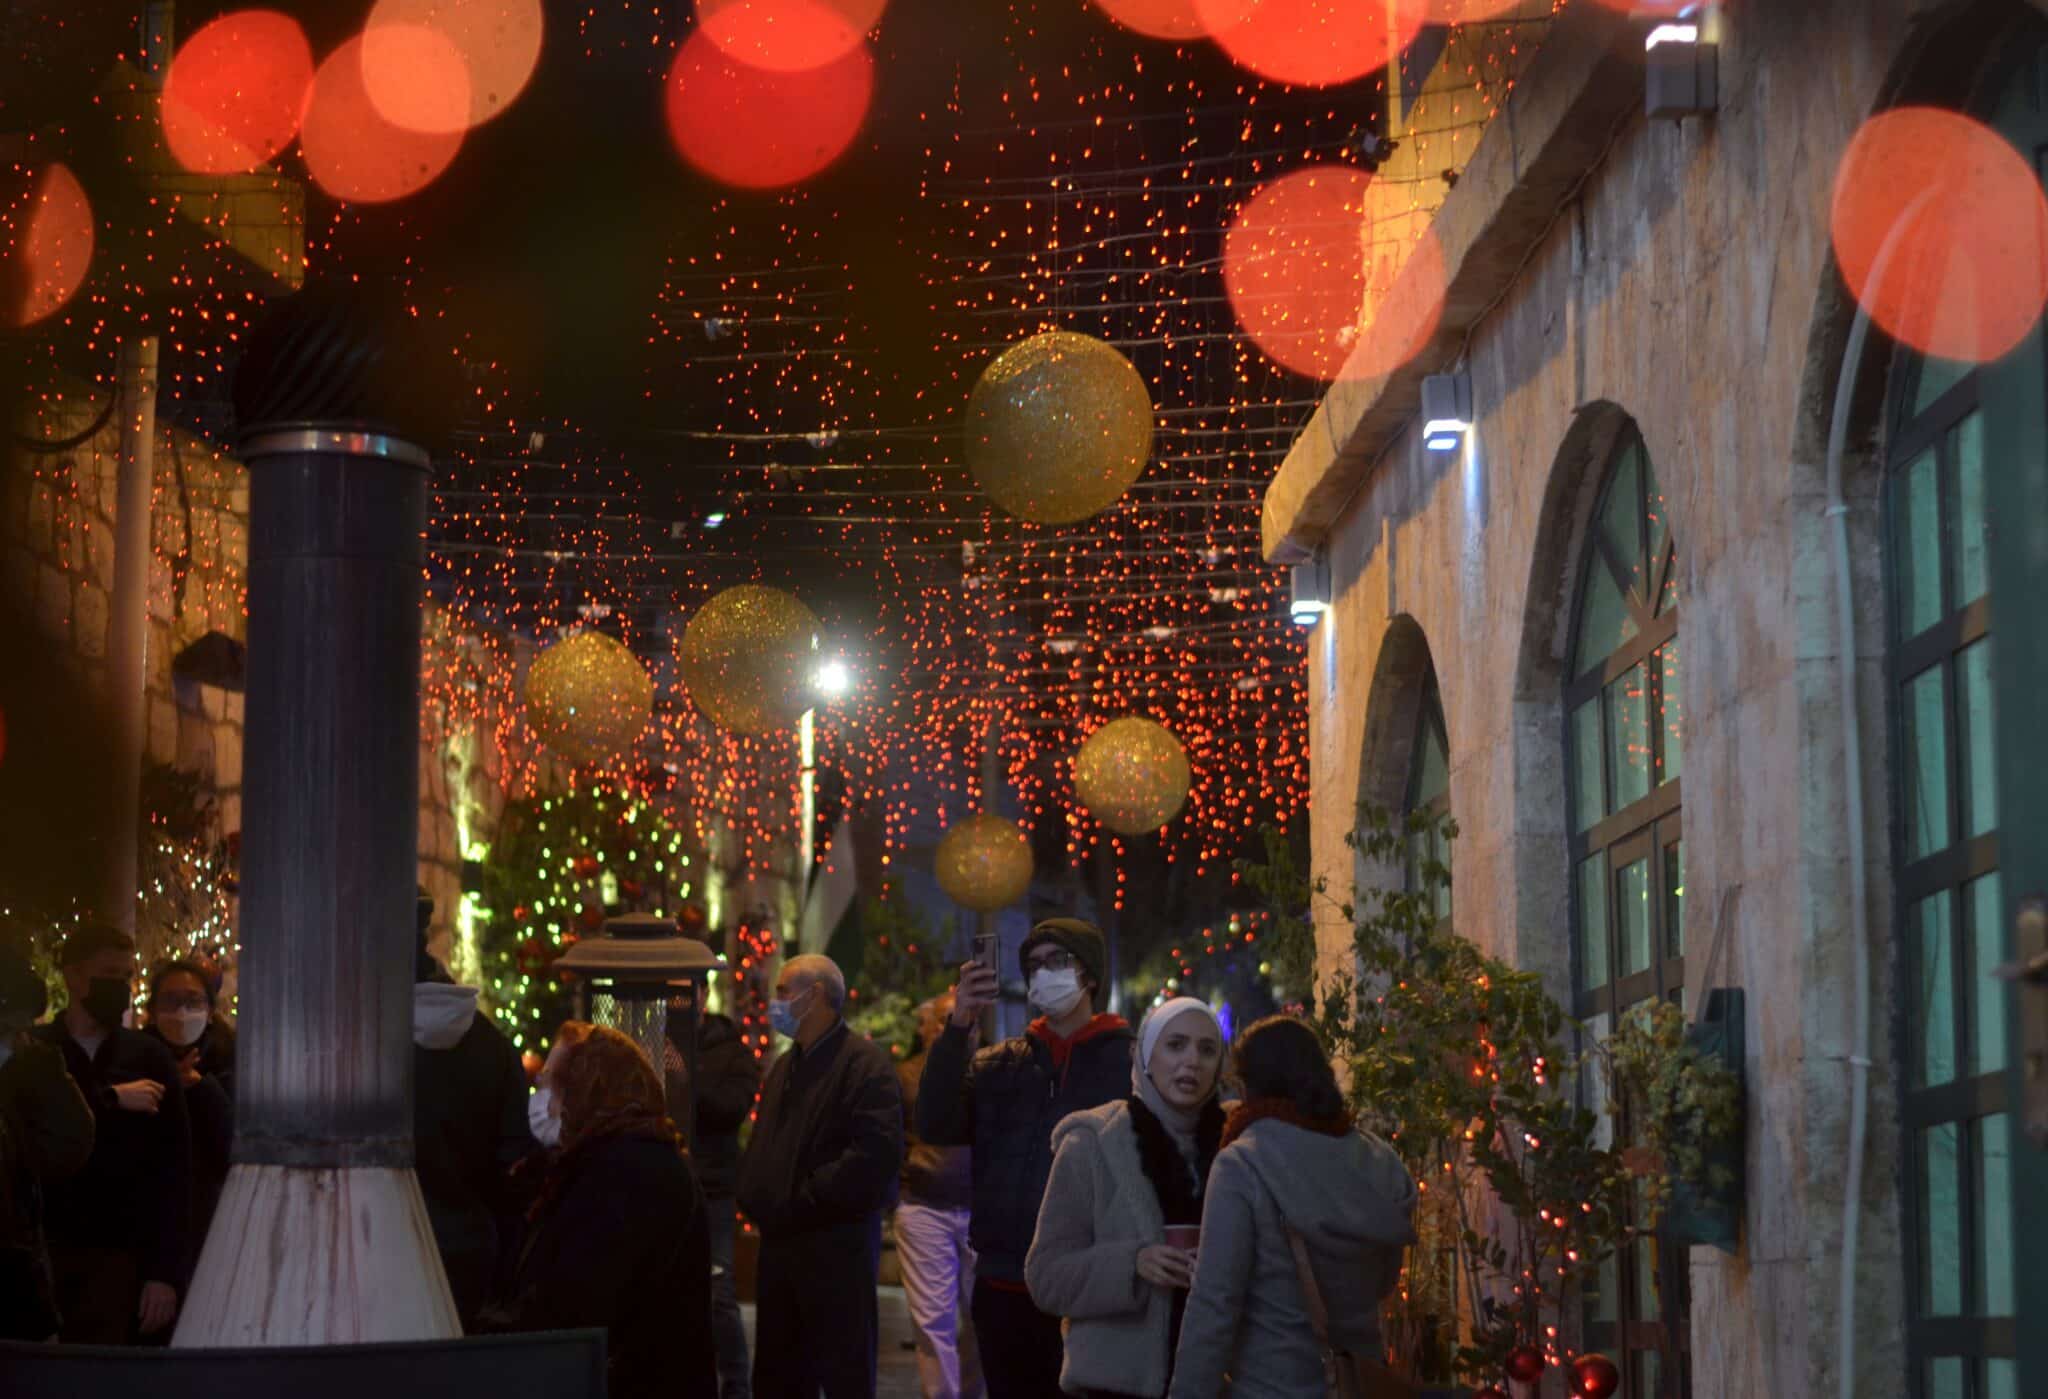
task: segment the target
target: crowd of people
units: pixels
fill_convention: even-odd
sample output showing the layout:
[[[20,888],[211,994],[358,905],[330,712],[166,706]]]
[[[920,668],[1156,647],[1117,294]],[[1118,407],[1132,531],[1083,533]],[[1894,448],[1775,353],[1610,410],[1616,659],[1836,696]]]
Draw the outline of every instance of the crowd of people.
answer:
[[[902,1063],[846,1024],[846,979],[824,956],[784,960],[767,1010],[788,1045],[764,1075],[730,1019],[704,1016],[692,1057],[678,1036],[656,1065],[637,1042],[611,1028],[566,1022],[531,1087],[514,1047],[425,949],[429,904],[422,895],[414,1012],[416,1171],[457,1310],[467,1332],[604,1328],[617,1399],[854,1399],[877,1390],[879,1268],[888,1216],[915,1332],[920,1386],[930,1399],[1042,1399],[1059,1394],[1199,1398],[1322,1394],[1333,1354],[1370,1366],[1381,1352],[1377,1315],[1412,1235],[1416,1187],[1388,1145],[1354,1127],[1316,1035],[1298,1019],[1268,1017],[1229,1046],[1215,1011],[1192,997],[1156,1004],[1136,1029],[1101,1007],[1107,950],[1100,931],[1076,918],[1041,921],[1023,944],[1019,964],[1036,1017],[1022,1036],[977,1046],[981,1022],[1001,992],[996,968],[971,961],[948,996],[922,1008],[918,1053]],[[24,959],[0,960],[0,1337],[96,1344],[164,1343],[227,1173],[234,1082],[233,1038],[202,967],[173,962],[151,973],[141,1029],[128,1029],[136,948],[118,929],[84,927],[58,953],[69,1003],[46,1021],[42,983]],[[735,1288],[741,1219],[759,1233],[752,1352]]]

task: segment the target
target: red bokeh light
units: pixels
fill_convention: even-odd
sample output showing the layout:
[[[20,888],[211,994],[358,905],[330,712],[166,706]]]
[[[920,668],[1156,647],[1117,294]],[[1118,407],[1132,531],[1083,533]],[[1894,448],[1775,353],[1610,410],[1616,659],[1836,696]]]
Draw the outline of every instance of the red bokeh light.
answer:
[[[879,22],[888,0],[698,0],[698,26],[724,54],[742,64],[777,72],[810,71],[835,62],[863,45],[866,36]]]
[[[395,126],[411,132],[443,134],[464,132],[471,124],[471,98],[468,65],[452,41],[440,30],[408,22],[370,25],[363,33],[361,55],[363,88],[379,116]]]
[[[1382,67],[1417,35],[1426,19],[1420,7],[1379,0],[1196,0],[1196,10],[1207,31],[1235,61],[1269,79],[1301,86],[1330,86],[1350,81]]]
[[[766,189],[793,184],[825,169],[853,142],[865,117],[873,91],[873,62],[864,44],[826,66],[802,73],[778,73],[734,62],[700,31],[684,43],[668,76],[666,109],[671,135],[680,153],[692,165],[718,181],[741,188]]]
[[[90,268],[95,242],[93,210],[82,186],[67,166],[54,162],[33,178],[31,192],[20,214],[12,221],[10,242],[4,262],[5,281],[20,300],[0,309],[5,323],[17,327],[30,325],[54,313],[78,291]]]
[[[172,156],[188,171],[205,175],[252,172],[282,151],[299,132],[314,78],[313,53],[298,22],[276,11],[257,9],[226,14],[200,28],[177,50],[166,74],[161,103],[163,135]]]
[[[1372,177],[1349,167],[1332,165],[1299,170],[1262,186],[1240,209],[1225,238],[1224,281],[1239,322],[1268,357],[1300,374],[1325,381],[1382,374],[1413,357],[1435,330],[1441,316],[1444,274],[1440,249],[1423,216],[1404,214],[1383,224],[1374,238],[1366,238]]]
[[[1926,354],[1969,362],[1986,362],[2008,353],[2034,328],[2048,303],[2048,199],[2028,159],[1990,128],[1952,110],[1908,106],[1869,119],[1852,140],[1837,172],[1831,207],[1831,236],[1845,282],[1875,322],[1896,340]],[[1889,239],[1894,246],[1885,269],[1875,266]]]
[[[334,51],[319,67],[301,135],[308,170],[321,187],[336,198],[360,202],[379,202],[397,199],[423,188],[447,168],[461,146],[462,133],[410,131],[381,116],[365,88],[362,59],[363,40],[359,35]]]
[[[1206,36],[1208,32],[1196,0],[1092,0],[1096,6],[1122,27],[1148,36],[1172,40],[1198,39]]]
[[[525,87],[537,66],[545,31],[541,0],[377,0],[365,25],[365,37],[374,39],[379,30],[425,30],[443,40],[463,71],[461,98],[464,111],[459,121],[447,114],[454,101],[453,94],[420,94],[407,91],[406,70],[426,62],[430,71],[445,71],[450,63],[446,52],[437,51],[429,58],[417,38],[382,51],[373,43],[365,52],[366,85],[386,119],[409,129],[434,132],[458,131],[487,121],[509,106]]]

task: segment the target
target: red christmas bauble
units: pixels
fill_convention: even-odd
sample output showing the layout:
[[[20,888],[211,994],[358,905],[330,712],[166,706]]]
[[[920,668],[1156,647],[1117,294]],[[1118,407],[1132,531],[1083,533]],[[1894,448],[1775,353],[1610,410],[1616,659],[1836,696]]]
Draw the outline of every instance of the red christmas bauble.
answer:
[[[597,875],[601,867],[600,861],[594,856],[587,854],[576,857],[573,866],[574,871],[578,877],[587,879]]]
[[[620,893],[625,900],[635,901],[639,900],[645,892],[644,887],[639,881],[632,879],[622,879],[619,885]]]
[[[1504,1369],[1510,1379],[1524,1383],[1533,1383],[1541,1378],[1545,1363],[1543,1353],[1533,1346],[1523,1345],[1512,1349],[1505,1358]]]
[[[1588,1354],[1577,1357],[1572,1363],[1574,1392],[1586,1399],[1607,1399],[1616,1392],[1620,1383],[1620,1375],[1614,1363],[1604,1355]]]
[[[523,923],[527,921],[530,916],[530,911],[528,907],[522,904],[513,906],[512,915],[515,922]]]
[[[585,905],[578,915],[578,921],[584,928],[594,931],[603,927],[604,911],[602,907],[596,904]]]

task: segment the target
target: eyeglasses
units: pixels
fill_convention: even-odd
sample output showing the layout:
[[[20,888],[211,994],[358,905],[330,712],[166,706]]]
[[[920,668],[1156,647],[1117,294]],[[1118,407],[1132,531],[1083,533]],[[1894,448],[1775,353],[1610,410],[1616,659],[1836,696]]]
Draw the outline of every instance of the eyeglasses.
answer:
[[[1042,954],[1036,954],[1027,961],[1027,970],[1032,971],[1042,970],[1063,971],[1076,968],[1078,964],[1072,953],[1059,949],[1048,949]]]

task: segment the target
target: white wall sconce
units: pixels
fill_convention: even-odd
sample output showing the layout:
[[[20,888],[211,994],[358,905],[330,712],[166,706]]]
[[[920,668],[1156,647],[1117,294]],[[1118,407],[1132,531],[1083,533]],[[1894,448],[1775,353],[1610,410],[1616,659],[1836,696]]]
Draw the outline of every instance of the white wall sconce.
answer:
[[[1426,376],[1421,386],[1421,410],[1424,423],[1424,445],[1427,451],[1440,453],[1458,451],[1471,432],[1473,421],[1472,393],[1469,372],[1461,370],[1453,373]]]
[[[1646,38],[1646,113],[1652,119],[1678,120],[1715,111],[1718,99],[1718,45],[1705,36],[1698,8],[1686,12],[1680,21],[1654,25]]]
[[[1290,617],[1297,626],[1313,627],[1327,610],[1331,601],[1328,561],[1325,552],[1319,551],[1310,559],[1292,567],[1290,582]]]

